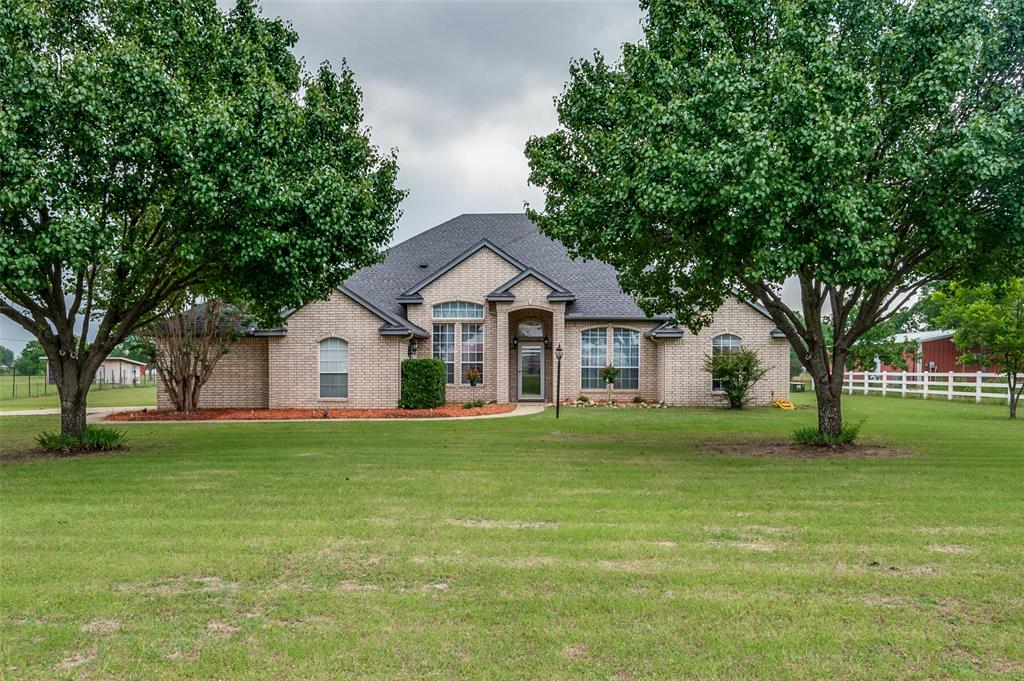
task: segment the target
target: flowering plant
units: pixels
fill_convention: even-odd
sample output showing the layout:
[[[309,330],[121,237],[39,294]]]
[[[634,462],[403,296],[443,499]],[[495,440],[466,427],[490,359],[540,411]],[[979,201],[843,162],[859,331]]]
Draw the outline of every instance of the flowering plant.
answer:
[[[612,384],[615,380],[620,372],[620,369],[610,364],[604,367],[601,371],[601,375],[606,384]]]
[[[469,368],[465,373],[465,378],[471,386],[474,386],[481,381],[482,376],[480,371],[474,368]]]

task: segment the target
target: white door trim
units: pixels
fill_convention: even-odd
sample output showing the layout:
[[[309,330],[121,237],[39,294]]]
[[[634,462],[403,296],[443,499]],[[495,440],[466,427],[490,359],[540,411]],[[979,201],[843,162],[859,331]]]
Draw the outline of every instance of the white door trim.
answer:
[[[517,360],[518,388],[517,394],[519,400],[543,401],[545,384],[544,379],[544,368],[545,360],[543,342],[524,342],[520,341],[518,348]],[[524,398],[522,384],[523,371],[522,373],[523,361],[522,362],[523,350],[528,347],[537,348],[540,352],[540,388],[539,395],[529,395]]]

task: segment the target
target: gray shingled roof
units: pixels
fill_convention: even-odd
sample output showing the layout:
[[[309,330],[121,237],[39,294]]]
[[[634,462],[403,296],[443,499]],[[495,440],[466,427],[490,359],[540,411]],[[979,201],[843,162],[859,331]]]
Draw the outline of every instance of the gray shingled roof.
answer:
[[[404,318],[404,309],[398,297],[443,267],[460,254],[485,239],[525,265],[552,279],[576,295],[576,300],[567,304],[566,313],[567,317],[590,317],[643,319],[647,317],[631,296],[620,290],[615,269],[603,262],[570,258],[565,246],[542,235],[535,224],[523,214],[463,214],[396,245],[388,250],[382,262],[357,272],[344,283],[346,287],[395,317]]]

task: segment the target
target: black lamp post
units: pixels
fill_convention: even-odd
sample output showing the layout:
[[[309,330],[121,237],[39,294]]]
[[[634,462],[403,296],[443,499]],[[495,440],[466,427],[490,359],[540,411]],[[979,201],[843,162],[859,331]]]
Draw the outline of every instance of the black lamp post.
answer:
[[[561,371],[561,364],[564,352],[561,344],[559,343],[555,350],[555,354],[557,362],[556,385],[556,419],[558,419],[560,415],[560,393]]]

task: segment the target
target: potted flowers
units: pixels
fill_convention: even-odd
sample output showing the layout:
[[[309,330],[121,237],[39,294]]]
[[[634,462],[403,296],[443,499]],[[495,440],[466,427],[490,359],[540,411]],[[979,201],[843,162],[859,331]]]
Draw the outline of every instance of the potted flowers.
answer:
[[[601,375],[606,384],[607,394],[608,394],[607,399],[609,405],[612,405],[612,396],[613,384],[619,373],[620,369],[610,364],[604,367],[601,371]]]
[[[482,377],[480,371],[475,368],[469,368],[465,373],[465,380],[469,383],[471,387],[475,387],[481,380]]]

